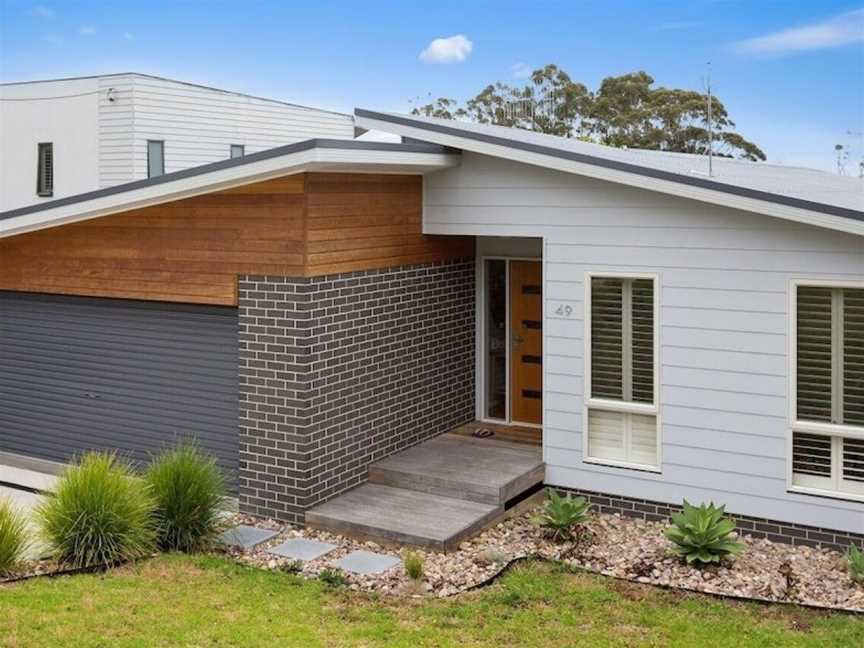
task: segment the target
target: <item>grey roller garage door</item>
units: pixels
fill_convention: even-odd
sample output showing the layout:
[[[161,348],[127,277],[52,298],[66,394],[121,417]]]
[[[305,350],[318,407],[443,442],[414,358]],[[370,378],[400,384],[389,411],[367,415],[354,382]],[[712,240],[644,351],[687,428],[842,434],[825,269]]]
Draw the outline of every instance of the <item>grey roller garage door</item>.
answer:
[[[194,438],[199,446],[213,454],[235,482],[238,457],[238,375],[237,312],[234,308],[0,292],[0,450],[62,462],[89,449],[115,449],[135,461],[144,461],[163,448],[180,439]]]

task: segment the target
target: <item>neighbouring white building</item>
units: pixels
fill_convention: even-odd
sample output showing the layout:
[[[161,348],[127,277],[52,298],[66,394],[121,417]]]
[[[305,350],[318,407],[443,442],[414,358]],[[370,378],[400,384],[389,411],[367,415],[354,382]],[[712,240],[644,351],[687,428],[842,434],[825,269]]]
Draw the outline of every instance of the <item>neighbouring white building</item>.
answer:
[[[143,74],[127,73],[64,79],[0,84],[0,211],[64,197],[255,152],[316,137],[348,139],[355,137],[353,116]]]

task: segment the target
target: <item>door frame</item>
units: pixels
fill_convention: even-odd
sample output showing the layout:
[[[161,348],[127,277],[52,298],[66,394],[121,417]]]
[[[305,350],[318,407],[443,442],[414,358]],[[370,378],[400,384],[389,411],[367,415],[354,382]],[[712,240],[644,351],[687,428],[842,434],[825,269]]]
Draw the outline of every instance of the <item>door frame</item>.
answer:
[[[511,414],[512,397],[511,392],[511,330],[510,265],[512,261],[522,261],[540,263],[542,276],[541,285],[541,323],[545,318],[545,276],[542,258],[532,257],[496,255],[483,255],[478,257],[477,278],[477,354],[478,358],[477,371],[479,378],[476,391],[477,397],[476,417],[478,421],[506,425],[511,425],[542,430],[542,424],[522,422],[513,420]],[[506,358],[505,387],[506,398],[504,419],[487,417],[487,375],[488,363],[486,351],[487,345],[487,326],[486,299],[487,295],[486,278],[486,261],[499,260],[505,262],[506,301],[505,318],[505,338],[507,342],[505,349]],[[543,329],[544,353],[545,357],[545,325]],[[543,374],[545,380],[545,363]]]

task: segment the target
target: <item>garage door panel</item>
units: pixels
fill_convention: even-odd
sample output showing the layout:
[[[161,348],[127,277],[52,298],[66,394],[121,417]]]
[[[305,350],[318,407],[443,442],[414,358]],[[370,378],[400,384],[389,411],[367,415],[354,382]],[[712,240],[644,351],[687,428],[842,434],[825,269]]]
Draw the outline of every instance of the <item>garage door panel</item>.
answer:
[[[201,447],[216,456],[221,466],[235,479],[238,459],[238,379],[237,312],[234,308],[0,292],[0,450],[63,462],[90,449],[113,449],[139,463],[180,439],[194,438]]]

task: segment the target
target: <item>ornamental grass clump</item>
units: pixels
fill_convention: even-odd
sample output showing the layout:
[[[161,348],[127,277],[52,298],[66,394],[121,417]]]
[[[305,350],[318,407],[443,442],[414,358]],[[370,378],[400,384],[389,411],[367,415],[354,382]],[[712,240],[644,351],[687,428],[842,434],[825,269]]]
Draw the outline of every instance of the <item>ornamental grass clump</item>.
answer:
[[[0,576],[5,576],[11,573],[23,558],[26,551],[30,545],[26,517],[22,512],[13,507],[12,503],[5,499],[0,499]]]
[[[860,585],[864,585],[864,551],[854,545],[850,545],[847,555],[847,568],[851,579]]]
[[[412,580],[417,581],[423,577],[424,573],[424,563],[423,558],[418,552],[406,552],[403,558],[404,566],[407,574]]]
[[[565,496],[561,496],[554,488],[547,488],[547,498],[540,513],[534,520],[554,541],[563,541],[573,539],[575,530],[587,522],[591,505],[582,497],[573,498],[569,493]]]
[[[72,568],[103,566],[107,567],[148,555],[155,549],[156,531],[153,517],[155,502],[145,482],[135,475],[128,464],[120,460],[113,453],[95,452],[84,455],[77,464],[70,467],[60,476],[53,496],[47,497],[36,509],[36,517],[45,540],[57,559]]]
[[[694,506],[683,500],[683,511],[672,516],[672,526],[665,530],[665,535],[673,544],[673,553],[685,559],[688,564],[704,565],[719,562],[726,557],[738,554],[744,549],[744,545],[736,540],[733,534],[735,522],[725,516],[725,506],[715,507],[713,503]]]
[[[157,503],[155,512],[158,544],[161,549],[189,552],[208,548],[222,529],[222,515],[226,502],[226,487],[223,475],[213,458],[203,453],[192,444],[185,444],[159,455],[148,468],[144,476]]]

